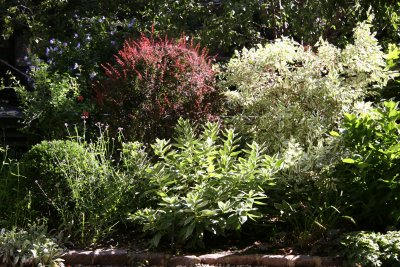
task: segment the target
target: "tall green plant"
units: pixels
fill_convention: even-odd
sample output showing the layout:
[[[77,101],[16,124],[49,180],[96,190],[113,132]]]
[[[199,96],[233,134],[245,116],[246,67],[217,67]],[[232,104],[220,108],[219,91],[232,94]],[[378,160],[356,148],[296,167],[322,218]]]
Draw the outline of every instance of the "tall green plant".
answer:
[[[391,101],[383,103],[380,107],[365,112],[359,113],[345,114],[342,133],[340,135],[345,147],[347,157],[343,158],[342,163],[337,165],[334,176],[338,179],[338,189],[343,191],[343,199],[351,208],[352,216],[359,224],[369,228],[373,228],[384,229],[388,226],[397,226],[400,222],[399,196],[400,172],[399,166],[400,162],[400,147],[399,142],[400,126],[399,122],[400,116],[400,111],[397,103]]]
[[[272,174],[279,169],[281,161],[264,154],[264,148],[256,143],[249,144],[247,149],[242,150],[238,148],[239,137],[232,129],[221,132],[217,123],[206,123],[200,135],[196,136],[196,130],[186,120],[180,119],[176,128],[174,143],[164,140],[157,140],[152,148],[159,161],[148,172],[144,179],[147,187],[142,193],[142,197],[147,199],[148,206],[130,217],[143,225],[143,231],[152,233],[151,245],[157,246],[161,238],[168,238],[172,244],[178,243],[202,247],[204,236],[207,232],[217,235],[223,235],[228,231],[237,231],[249,218],[254,220],[260,216],[258,206],[266,196],[265,191],[273,185]]]

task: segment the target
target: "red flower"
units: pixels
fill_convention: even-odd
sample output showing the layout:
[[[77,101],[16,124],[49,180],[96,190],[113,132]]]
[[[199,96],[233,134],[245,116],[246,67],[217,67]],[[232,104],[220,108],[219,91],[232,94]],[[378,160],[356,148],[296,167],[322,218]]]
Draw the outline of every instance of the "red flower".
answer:
[[[83,111],[81,117],[83,119],[88,119],[89,117],[89,112],[85,111]]]
[[[84,99],[85,98],[81,95],[80,94],[77,98],[78,103],[79,102],[82,102]]]

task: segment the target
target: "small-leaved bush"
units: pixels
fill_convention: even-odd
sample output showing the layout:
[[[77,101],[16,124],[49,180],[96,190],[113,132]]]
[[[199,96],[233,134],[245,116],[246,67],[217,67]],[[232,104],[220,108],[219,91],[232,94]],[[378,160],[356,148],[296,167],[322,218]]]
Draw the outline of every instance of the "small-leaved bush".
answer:
[[[342,198],[350,207],[351,216],[366,229],[376,229],[383,230],[388,226],[398,226],[400,222],[399,196],[400,190],[399,184],[400,178],[400,146],[399,142],[400,128],[400,111],[396,102],[388,101],[376,108],[372,108],[368,111],[357,113],[346,113],[344,119],[341,130],[341,134],[335,133],[341,139],[346,150],[341,163],[337,164],[334,176],[338,181],[337,185],[339,190],[343,191]]]
[[[281,161],[264,154],[264,148],[256,143],[249,144],[247,149],[238,149],[239,136],[232,129],[221,131],[217,123],[208,123],[204,125],[200,135],[196,135],[196,130],[187,120],[179,119],[174,142],[158,139],[152,147],[158,159],[154,166],[147,171],[147,175],[142,178],[148,186],[142,188],[141,197],[147,200],[148,206],[141,209],[132,215],[130,218],[143,225],[143,231],[152,233],[151,246],[157,246],[162,238],[173,246],[176,243],[191,246],[204,246],[204,238],[206,233],[217,235],[223,235],[230,231],[239,231],[242,225],[250,219],[255,220],[261,215],[258,208],[267,196],[268,191],[273,185],[273,175],[280,167]]]
[[[42,267],[47,266],[54,266],[52,267],[64,266],[63,260],[59,258],[61,255],[62,250],[57,243],[57,239],[49,236],[47,228],[44,224],[33,224],[26,230],[14,228],[12,230],[0,229],[0,262],[6,266],[38,266]]]
[[[367,96],[372,91],[372,87],[379,87],[385,84],[391,75],[385,68],[385,56],[380,47],[377,40],[370,30],[371,24],[367,21],[358,25],[354,32],[354,44],[349,44],[343,49],[338,48],[321,39],[315,48],[301,45],[288,38],[281,38],[272,43],[260,45],[256,48],[244,49],[233,57],[227,65],[227,69],[224,80],[221,85],[231,89],[226,91],[229,101],[230,108],[236,113],[233,119],[233,123],[244,131],[251,133],[257,141],[266,143],[270,152],[278,152],[292,140],[299,143],[305,149],[321,140],[322,135],[334,127],[343,113],[350,110],[354,102]]]
[[[362,231],[360,232],[356,232],[343,235],[340,241],[342,253],[346,260],[347,266],[372,266],[376,267],[383,266],[398,266],[400,263],[400,231],[390,231],[384,234],[373,232],[366,232]]]
[[[32,147],[28,152],[24,154],[20,161],[20,175],[21,185],[25,185],[26,189],[33,193],[33,208],[41,212],[43,216],[50,217],[54,210],[49,210],[55,200],[57,202],[59,197],[71,195],[70,184],[74,181],[69,181],[71,172],[75,172],[77,176],[84,177],[88,177],[101,174],[97,172],[101,170],[100,164],[93,154],[88,153],[83,146],[76,142],[72,141],[54,140],[56,141],[44,141]],[[63,204],[70,208],[73,208],[73,204],[65,200]],[[70,166],[68,170],[65,169],[66,165]]]
[[[115,127],[123,127],[125,137],[132,139],[136,138],[148,142],[154,141],[156,137],[163,138],[171,137],[173,128],[180,117],[188,118],[195,122],[203,122],[217,119],[219,108],[219,96],[215,84],[215,73],[211,63],[212,59],[207,54],[206,50],[201,50],[199,46],[187,43],[184,37],[176,42],[167,38],[163,39],[156,39],[143,36],[137,40],[126,40],[121,50],[115,56],[116,62],[103,65],[107,79],[96,85],[97,100],[104,112],[109,114],[107,123]]]
[[[140,164],[146,162],[141,151],[141,145],[133,143],[125,144],[122,159],[131,165],[129,170],[120,171],[112,156],[117,152],[113,151],[114,145],[104,126],[99,125],[99,132],[97,138],[89,141],[78,135],[75,140],[67,141],[58,140],[52,141],[45,141],[35,146],[25,154],[21,161],[21,176],[25,182],[25,191],[33,191],[32,207],[48,218],[52,227],[59,227],[65,230],[70,236],[71,240],[81,245],[87,245],[106,237],[131,209],[130,203],[134,199],[135,191],[136,174],[143,170]],[[132,167],[136,163],[136,168]]]

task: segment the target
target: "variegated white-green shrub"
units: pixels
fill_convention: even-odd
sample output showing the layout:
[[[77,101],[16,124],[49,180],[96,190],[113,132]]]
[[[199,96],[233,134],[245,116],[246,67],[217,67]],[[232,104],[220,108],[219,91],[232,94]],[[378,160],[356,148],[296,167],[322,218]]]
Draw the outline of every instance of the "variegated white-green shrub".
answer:
[[[317,143],[323,135],[333,128],[343,113],[351,111],[355,102],[361,100],[387,83],[392,75],[386,68],[385,55],[371,30],[371,25],[369,21],[364,21],[354,31],[354,43],[349,45],[342,49],[336,47],[321,39],[314,47],[306,47],[288,38],[279,39],[272,43],[236,52],[235,56],[230,60],[226,67],[226,72],[221,85],[225,87],[229,105],[236,111],[240,110],[242,114],[234,115],[233,120],[235,126],[253,135],[257,142],[265,142],[269,148],[270,152],[278,152],[290,142],[299,143],[302,148],[306,148]]]

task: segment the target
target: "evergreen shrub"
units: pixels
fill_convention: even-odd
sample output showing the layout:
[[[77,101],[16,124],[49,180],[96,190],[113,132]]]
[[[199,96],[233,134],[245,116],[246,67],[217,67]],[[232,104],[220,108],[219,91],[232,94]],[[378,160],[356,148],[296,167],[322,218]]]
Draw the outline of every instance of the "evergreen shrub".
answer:
[[[93,171],[99,170],[99,163],[94,156],[87,152],[83,146],[76,142],[70,141],[57,140],[55,141],[44,141],[34,146],[24,155],[20,161],[20,173],[22,177],[23,184],[25,184],[26,190],[32,192],[34,209],[35,207],[45,215],[51,214],[45,214],[52,205],[51,201],[55,201],[59,197],[63,196],[66,197],[71,194],[70,183],[74,181],[68,181],[70,172],[75,173],[77,177],[85,177],[96,174]],[[69,169],[65,170],[65,165],[68,165]],[[89,168],[94,165],[96,168]],[[72,204],[69,208],[73,208]]]

